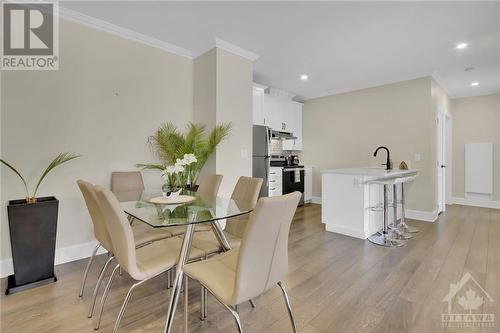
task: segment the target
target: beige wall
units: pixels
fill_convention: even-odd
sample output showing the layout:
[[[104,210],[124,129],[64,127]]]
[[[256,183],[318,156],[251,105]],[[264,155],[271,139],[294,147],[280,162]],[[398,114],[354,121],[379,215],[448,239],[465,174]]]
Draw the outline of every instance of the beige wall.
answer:
[[[219,194],[225,196],[230,196],[239,176],[249,176],[253,173],[251,169],[252,129],[252,87],[253,65],[252,61],[219,48],[214,48],[194,60],[194,121],[206,124],[210,131],[216,124],[227,123],[232,123],[232,130],[228,139],[222,142],[217,149],[215,154],[209,160],[200,177],[201,179],[205,173],[216,173],[224,175]]]
[[[408,188],[407,207],[411,209],[432,212],[436,211],[435,158],[435,122],[434,111],[431,105],[431,94],[432,78],[426,77],[347,93],[308,100],[304,102],[303,123],[303,135],[304,139],[303,162],[314,167],[313,180],[313,196],[321,196],[321,170],[326,169],[375,165],[385,162],[385,153],[373,159],[373,153],[376,147],[384,145],[390,149],[393,162],[396,167],[403,160],[411,160],[411,167],[419,169],[419,177]],[[421,161],[413,161],[415,153],[421,154]]]
[[[464,198],[464,185],[465,181],[464,172],[464,147],[465,143],[493,142],[494,146],[494,176],[493,200],[500,201],[500,94],[494,94],[485,96],[451,99],[451,107],[453,130],[452,134],[453,152],[453,197]]]
[[[252,105],[253,101],[252,97],[253,63],[249,60],[221,49],[217,49],[217,81],[216,85],[217,107],[217,112],[216,117],[217,123],[232,123],[232,131],[229,139],[224,142],[217,148],[216,157],[216,170],[218,174],[223,174],[224,178],[220,190],[221,195],[229,196],[231,194],[235,184],[240,176],[252,176],[252,162],[251,158],[252,150]]]
[[[207,132],[213,129],[216,123],[216,82],[217,76],[216,57],[217,53],[215,48],[194,59],[194,66],[193,121],[197,123],[201,123],[206,125]],[[200,174],[200,179],[202,179],[205,174],[214,174],[216,171],[215,156],[211,156]]]
[[[94,240],[89,217],[75,182],[79,178],[108,186],[112,170],[136,170],[134,163],[152,161],[153,157],[145,141],[163,121],[171,121],[182,127],[193,118],[193,61],[189,59],[102,32],[62,21],[60,27],[60,69],[56,71],[2,71],[1,109],[1,156],[19,168],[32,185],[49,161],[59,152],[70,151],[82,154],[81,158],[62,166],[50,175],[40,189],[40,195],[55,195],[60,201],[57,247],[62,248]],[[2,167],[1,255],[1,259],[10,257],[10,248],[6,212],[7,199],[24,198],[23,186],[10,171]],[[150,186],[159,186],[159,173],[145,173],[145,181]]]

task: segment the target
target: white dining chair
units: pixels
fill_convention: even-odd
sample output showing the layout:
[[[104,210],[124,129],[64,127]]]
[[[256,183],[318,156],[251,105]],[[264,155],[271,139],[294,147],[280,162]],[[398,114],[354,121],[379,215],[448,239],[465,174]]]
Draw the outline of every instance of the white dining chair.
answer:
[[[94,235],[98,242],[91,255],[87,263],[83,276],[80,288],[79,297],[82,297],[88,276],[89,271],[97,252],[100,247],[104,248],[108,253],[108,258],[100,272],[93,294],[88,317],[92,317],[99,288],[109,266],[114,259],[114,252],[112,243],[106,225],[105,220],[99,205],[98,205],[96,193],[92,184],[83,180],[78,180],[77,183],[83,196],[94,227]],[[143,223],[135,223],[131,228],[134,238],[134,243],[136,247],[144,246],[158,240],[173,237],[166,227],[157,229],[150,227]]]
[[[112,192],[100,186],[95,186],[95,190],[98,200],[111,241],[113,245],[114,255],[118,263],[115,267],[107,284],[103,295],[101,299],[100,307],[96,323],[95,330],[99,328],[101,319],[105,304],[109,291],[120,267],[126,272],[136,281],[129,290],[125,298],[116,320],[113,330],[114,333],[118,331],[119,326],[131,297],[134,290],[143,283],[165,272],[175,266],[182,246],[182,242],[179,238],[175,237],[155,242],[150,245],[144,247],[136,248],[135,245],[133,232],[125,213],[122,209],[118,200]],[[203,258],[206,253],[192,246],[189,256],[190,260],[197,260]]]
[[[282,281],[288,271],[288,236],[291,223],[301,196],[301,192],[295,192],[277,197],[261,198],[251,214],[239,249],[232,250],[204,261],[188,264],[184,268],[186,279],[190,278],[198,281],[223,305],[228,309],[235,319],[239,332],[244,332],[236,306],[260,295],[276,285],[280,287],[286,304],[293,331],[297,333],[297,330],[288,296]],[[187,302],[185,302],[185,316],[188,315]],[[186,293],[185,300],[189,297]],[[189,290],[185,288],[185,293]]]

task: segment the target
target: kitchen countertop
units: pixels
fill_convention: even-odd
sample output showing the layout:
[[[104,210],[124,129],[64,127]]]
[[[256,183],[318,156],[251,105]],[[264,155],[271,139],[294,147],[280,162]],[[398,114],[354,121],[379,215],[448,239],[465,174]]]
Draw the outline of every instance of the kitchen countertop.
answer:
[[[356,168],[328,169],[320,171],[323,174],[333,174],[348,175],[357,176],[360,181],[367,182],[373,181],[390,179],[413,176],[419,173],[417,169],[402,170],[398,169],[386,170],[385,168],[377,167],[358,167]]]

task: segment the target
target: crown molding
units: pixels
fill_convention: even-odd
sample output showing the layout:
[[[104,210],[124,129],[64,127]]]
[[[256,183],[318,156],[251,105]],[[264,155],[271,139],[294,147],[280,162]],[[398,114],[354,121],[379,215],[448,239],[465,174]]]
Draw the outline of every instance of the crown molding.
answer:
[[[114,24],[108,22],[103,20],[92,17],[70,9],[59,6],[59,17],[72,22],[98,30],[103,31],[130,40],[137,42],[171,53],[191,59],[193,59],[193,55],[192,51],[183,48],[140,33]]]
[[[253,62],[257,60],[260,56],[257,54],[230,43],[219,38],[215,38],[215,47],[240,56]]]

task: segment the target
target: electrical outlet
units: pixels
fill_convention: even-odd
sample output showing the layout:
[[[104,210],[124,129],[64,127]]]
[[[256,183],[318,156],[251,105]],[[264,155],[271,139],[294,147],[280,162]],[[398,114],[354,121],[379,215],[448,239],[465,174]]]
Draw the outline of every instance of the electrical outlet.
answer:
[[[240,154],[241,154],[241,158],[243,159],[247,159],[248,157],[248,153],[247,149],[241,149]]]
[[[415,153],[414,156],[414,161],[418,162],[419,161],[421,160],[421,154],[419,153]]]

